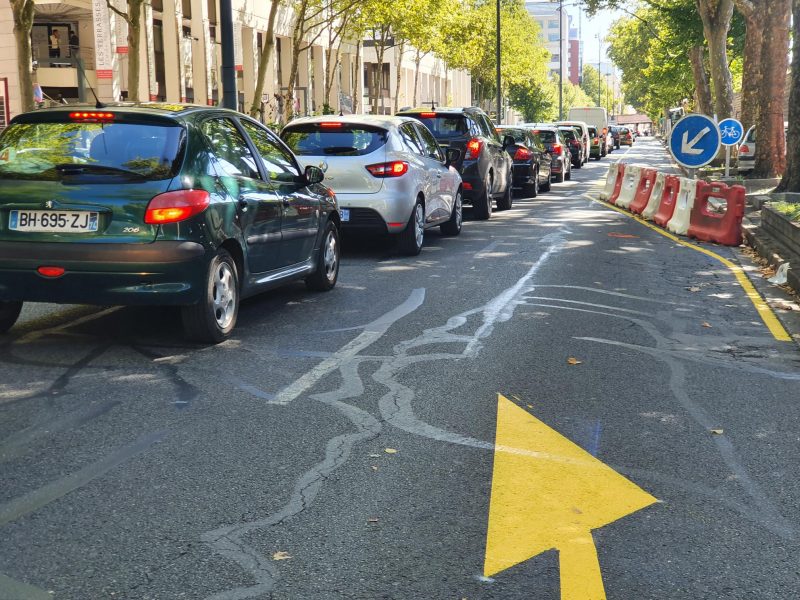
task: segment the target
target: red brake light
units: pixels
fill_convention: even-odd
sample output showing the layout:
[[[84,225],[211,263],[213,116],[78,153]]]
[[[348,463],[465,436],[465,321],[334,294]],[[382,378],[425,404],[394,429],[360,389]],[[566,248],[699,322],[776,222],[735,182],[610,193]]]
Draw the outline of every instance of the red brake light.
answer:
[[[560,155],[562,152],[562,145],[557,143],[555,144],[553,144],[553,152],[558,155]]]
[[[421,112],[420,115],[421,118],[434,118],[436,117],[436,113],[434,112]]]
[[[749,153],[750,151],[749,147],[745,144],[744,144],[740,146],[739,151],[741,153]]]
[[[521,147],[517,149],[514,155],[513,160],[529,160],[532,156],[532,152],[525,147]]]
[[[479,156],[482,148],[483,142],[480,140],[473,138],[467,143],[466,148],[467,152],[465,158],[468,159],[477,159]]]
[[[108,112],[102,112],[90,111],[84,112],[72,112],[68,115],[72,120],[87,121],[102,121],[113,120],[115,117],[114,113]]]
[[[204,190],[178,190],[159,194],[151,199],[147,207],[144,220],[146,224],[163,224],[180,222],[204,211],[210,204],[210,194]]]
[[[398,177],[403,175],[408,172],[409,166],[407,162],[401,161],[392,161],[394,162],[380,163],[366,166],[367,170],[375,177],[383,178],[384,177]]]
[[[340,128],[342,127],[342,123],[340,122],[321,122],[320,125],[321,128]]]
[[[38,273],[43,276],[53,278],[58,277],[64,274],[65,269],[61,267],[47,266],[42,266],[37,269]]]

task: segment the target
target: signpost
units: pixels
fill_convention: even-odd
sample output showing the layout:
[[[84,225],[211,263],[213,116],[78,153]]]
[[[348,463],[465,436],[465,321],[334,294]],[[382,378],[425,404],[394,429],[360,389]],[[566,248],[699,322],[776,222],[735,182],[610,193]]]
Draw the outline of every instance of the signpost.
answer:
[[[676,162],[692,171],[709,163],[715,158],[721,147],[721,133],[719,127],[713,119],[705,115],[699,114],[689,114],[681,119],[673,126],[669,140],[669,148]]]
[[[729,118],[719,122],[719,128],[721,136],[721,144],[726,147],[725,177],[730,177],[730,163],[731,147],[737,144],[742,140],[744,133],[743,125],[737,120],[733,118]]]

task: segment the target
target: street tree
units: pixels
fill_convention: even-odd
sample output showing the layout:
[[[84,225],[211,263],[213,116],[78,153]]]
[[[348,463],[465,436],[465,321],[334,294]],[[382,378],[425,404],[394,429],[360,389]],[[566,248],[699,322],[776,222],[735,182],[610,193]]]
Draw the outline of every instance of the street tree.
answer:
[[[742,85],[742,111],[741,120],[744,126],[756,125],[759,141],[756,147],[755,165],[752,177],[772,177],[785,171],[785,145],[783,131],[786,72],[788,64],[789,36],[789,26],[791,10],[791,0],[736,0],[736,6],[744,16],[747,28],[744,53],[744,71],[746,75]]]
[[[31,34],[34,19],[35,9],[34,0],[10,0],[13,22],[13,31],[15,39],[17,52],[17,68],[20,87],[21,104],[24,111],[32,110],[34,106],[33,91],[33,80],[31,71],[32,63]]]
[[[268,17],[267,30],[265,34],[264,44],[259,50],[258,73],[257,71],[255,90],[252,104],[249,112],[250,116],[255,118],[260,113],[264,87],[271,57],[275,43],[274,29],[278,10],[281,4],[281,0],[272,0]]]
[[[793,13],[792,18],[793,27],[792,36],[794,40],[791,70],[787,142],[786,168],[781,182],[778,187],[778,191],[800,193],[800,48],[797,41],[800,40],[800,0],[794,0],[792,9]]]
[[[142,12],[146,0],[126,0],[127,11],[123,11],[113,4],[111,0],[105,0],[108,8],[127,23],[128,63],[128,100],[132,102],[139,102],[140,60],[140,45],[142,21]]]

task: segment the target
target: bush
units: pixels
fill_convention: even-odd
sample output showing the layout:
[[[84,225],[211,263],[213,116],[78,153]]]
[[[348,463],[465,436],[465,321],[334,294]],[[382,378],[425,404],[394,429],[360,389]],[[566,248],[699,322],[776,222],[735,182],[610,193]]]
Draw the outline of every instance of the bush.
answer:
[[[787,202],[771,202],[769,205],[772,209],[782,214],[792,221],[800,222],[800,204]]]

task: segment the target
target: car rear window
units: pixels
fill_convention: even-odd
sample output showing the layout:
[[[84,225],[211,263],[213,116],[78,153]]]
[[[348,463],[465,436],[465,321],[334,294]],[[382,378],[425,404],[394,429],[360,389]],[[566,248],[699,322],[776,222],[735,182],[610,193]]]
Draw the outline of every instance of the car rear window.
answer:
[[[551,130],[545,130],[534,130],[534,133],[538,135],[539,139],[544,143],[554,143],[557,141],[556,137],[557,137],[555,132]]]
[[[433,134],[437,140],[446,140],[465,136],[469,135],[470,129],[470,124],[464,115],[458,115],[441,113],[433,117],[424,117],[419,114],[414,114],[408,115],[414,117],[421,121]]]
[[[578,139],[576,134],[574,130],[568,129],[560,129],[561,135],[566,141],[571,141],[576,140]]]
[[[513,137],[514,141],[517,143],[526,143],[526,134],[524,130],[519,129],[515,129],[497,128],[497,133],[502,137],[509,136]]]
[[[369,154],[377,150],[386,144],[388,137],[388,132],[382,128],[355,124],[321,123],[307,123],[294,126],[290,125],[283,130],[281,137],[296,155],[317,156],[357,156]]]
[[[592,127],[589,127],[588,130],[589,136],[593,138],[598,137],[598,133],[596,128]]]
[[[159,180],[173,177],[179,168],[184,129],[177,125],[88,122],[37,122],[11,124],[0,137],[0,178],[15,179],[60,180],[66,172],[72,175],[89,174],[93,176],[131,176],[139,180]]]

